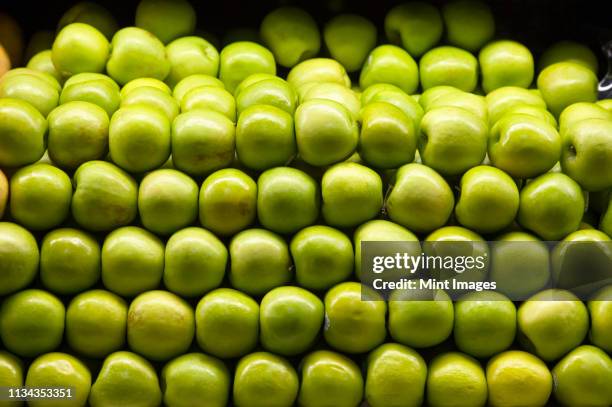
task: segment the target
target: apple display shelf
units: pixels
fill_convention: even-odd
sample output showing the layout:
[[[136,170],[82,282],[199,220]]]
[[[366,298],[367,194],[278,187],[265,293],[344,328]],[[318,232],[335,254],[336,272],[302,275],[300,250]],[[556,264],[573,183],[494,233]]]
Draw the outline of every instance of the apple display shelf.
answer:
[[[65,0],[40,4],[26,0],[0,3],[0,406],[204,406],[209,407],[612,406],[612,30],[610,4],[593,6],[580,1],[436,1],[430,2],[306,1],[218,2],[163,0],[81,2]]]

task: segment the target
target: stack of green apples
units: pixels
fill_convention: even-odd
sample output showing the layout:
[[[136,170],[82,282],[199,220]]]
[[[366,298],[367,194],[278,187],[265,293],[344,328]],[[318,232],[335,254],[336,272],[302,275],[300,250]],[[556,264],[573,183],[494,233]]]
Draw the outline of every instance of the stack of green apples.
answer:
[[[120,29],[109,10],[86,1],[66,11],[54,35],[35,34],[27,66],[10,70],[0,78],[0,347],[0,386],[70,387],[74,397],[66,401],[32,400],[30,406],[121,406],[354,407],[467,406],[542,406],[555,402],[568,406],[612,406],[612,285],[604,286],[586,303],[569,291],[551,288],[550,258],[543,241],[611,242],[612,228],[612,100],[597,101],[597,58],[587,46],[567,41],[553,44],[537,60],[524,44],[495,37],[495,20],[484,2],[453,0],[439,9],[425,2],[408,2],[389,10],[380,35],[375,24],[362,16],[342,13],[320,27],[307,11],[289,6],[273,10],[262,20],[259,32],[236,31],[219,51],[212,36],[196,32],[196,13],[187,1],[144,0],[138,5],[134,26]],[[493,241],[528,242],[529,251],[499,253],[495,279],[503,291],[470,293],[454,302],[441,290],[431,302],[396,291],[387,301],[365,301],[360,293],[361,241]]]

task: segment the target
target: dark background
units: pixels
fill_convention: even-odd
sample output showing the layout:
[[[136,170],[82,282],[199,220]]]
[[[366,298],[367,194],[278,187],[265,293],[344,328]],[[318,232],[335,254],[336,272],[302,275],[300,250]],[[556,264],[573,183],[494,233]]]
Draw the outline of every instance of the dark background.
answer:
[[[559,39],[571,39],[586,43],[603,59],[603,55],[600,50],[602,44],[612,39],[612,1],[568,0],[493,0],[488,2],[493,9],[496,17],[498,37],[509,37],[526,43],[536,56],[549,44]],[[267,12],[281,5],[298,5],[311,12],[321,26],[333,16],[342,12],[353,12],[368,17],[380,28],[379,41],[384,42],[383,23],[386,12],[395,5],[403,2],[396,0],[378,0],[374,1],[354,0],[269,0],[259,1],[237,0],[191,0],[198,13],[198,28],[214,34],[223,44],[223,37],[230,29],[246,27],[256,29]],[[42,29],[53,29],[65,10],[78,1],[74,0],[41,1],[25,0],[0,0],[0,10],[7,11],[16,17],[26,31],[26,37],[34,31]],[[96,0],[107,8],[117,17],[121,26],[133,25],[134,14],[138,0]],[[434,0],[429,2],[441,6],[446,0]]]

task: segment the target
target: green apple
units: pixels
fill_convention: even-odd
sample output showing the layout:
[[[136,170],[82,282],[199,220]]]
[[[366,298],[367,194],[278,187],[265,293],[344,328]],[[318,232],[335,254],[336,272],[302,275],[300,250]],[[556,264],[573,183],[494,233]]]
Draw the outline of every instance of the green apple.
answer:
[[[237,99],[243,90],[259,82],[267,80],[271,80],[274,81],[269,83],[274,87],[278,87],[285,88],[285,86],[281,83],[289,83],[274,74],[264,73],[255,73],[250,75],[240,82],[234,91],[234,94]],[[291,90],[293,88],[290,86]],[[262,91],[265,89],[261,89]]]
[[[544,120],[546,122],[556,129],[558,126],[557,121],[553,115],[548,111],[544,108],[535,106],[527,105],[515,105],[507,109],[502,117],[518,114],[525,115]],[[493,124],[492,128],[496,123],[489,122]]]
[[[357,124],[347,109],[339,103],[329,100],[322,100],[316,99],[300,104],[295,113],[295,129],[298,152],[300,156],[306,163],[316,166],[324,166],[345,160],[354,152],[357,146],[359,137]]]
[[[578,229],[585,209],[584,197],[579,185],[565,174],[559,173],[547,173],[536,178],[527,184],[520,192],[520,206],[518,214],[518,221],[524,227],[534,232],[545,240],[559,240]]]
[[[421,120],[424,113],[423,109],[413,97],[407,94],[394,85],[381,83],[370,86],[365,89],[361,95],[362,106],[366,106],[371,103],[383,102],[393,105],[402,111],[413,123],[415,129],[415,133],[418,133]]]
[[[168,44],[166,48],[167,56],[171,67],[166,80],[172,88],[184,78],[196,74],[202,74],[216,77],[219,69],[219,53],[213,45],[201,37],[193,36],[176,39]]]
[[[167,58],[165,46],[160,40],[149,32],[137,27],[127,27],[118,31],[113,37],[111,44],[111,52],[106,67],[108,73],[119,85],[124,85],[130,81],[137,78],[148,77],[163,80],[167,77],[170,70],[170,63]]]
[[[142,0],[139,4],[136,10],[135,20],[136,26],[145,29],[161,40],[165,45],[174,39],[192,34],[195,29],[196,23],[196,13],[192,5],[186,0]]]
[[[253,350],[257,344],[259,335],[259,306],[256,301],[247,295],[239,291],[227,288],[220,288],[205,295],[198,304],[195,312],[196,336],[199,347],[209,354],[222,358],[233,358],[242,356]]]
[[[496,282],[496,290],[508,296],[513,300],[525,300],[534,293],[545,288],[550,279],[549,251],[547,245],[536,237],[528,233],[516,231],[499,236],[491,247],[491,267],[489,271],[489,280]]]
[[[455,91],[441,94],[434,99],[428,101],[425,110],[426,112],[439,107],[457,107],[462,108],[471,112],[486,122],[488,122],[488,108],[485,97],[483,96],[457,90]]]
[[[313,57],[317,55],[320,49],[321,41],[319,30],[315,21],[312,16],[302,9],[295,7],[290,7],[286,6],[274,10],[266,15],[261,24],[260,29],[261,38],[274,54],[275,58],[280,65],[285,67],[290,68],[302,61]]]
[[[455,342],[460,350],[475,357],[484,358],[492,356],[509,348],[514,341],[516,332],[516,318],[517,312],[513,303],[502,294],[491,291],[482,291],[467,294],[461,297],[455,304],[454,333]]]
[[[442,10],[443,19],[446,27],[447,39],[451,44],[465,49],[472,52],[476,52],[494,36],[495,32],[495,21],[489,6],[484,2],[468,0],[455,0],[445,5]]]
[[[8,352],[4,351],[0,351],[0,386],[7,387],[21,387],[24,383],[24,379],[23,364],[21,360]],[[9,407],[18,407],[23,405],[22,401],[3,401],[4,406]]]
[[[125,92],[122,98],[120,107],[123,108],[134,106],[146,106],[157,110],[166,116],[171,123],[179,113],[180,108],[178,103],[169,92],[149,86],[143,86],[132,89],[128,92]]]
[[[58,31],[70,24],[77,22],[87,24],[97,29],[106,37],[110,40],[114,34],[118,29],[118,23],[110,12],[105,8],[99,4],[88,1],[83,1],[74,5],[63,14],[58,24]]]
[[[381,299],[366,301],[362,300],[362,286],[356,282],[344,282],[333,287],[326,294],[324,299],[325,309],[325,324],[323,332],[325,340],[329,346],[345,353],[362,353],[370,351],[383,342],[386,336],[386,303]]]
[[[390,219],[395,222],[415,232],[424,233],[430,232],[441,227],[446,224],[454,208],[454,197],[453,192],[447,182],[434,170],[422,164],[412,163],[400,167],[395,176],[395,182],[387,196],[385,206]]]
[[[57,70],[64,76],[70,76],[78,73],[89,72],[103,72],[110,54],[110,45],[108,39],[99,31],[90,25],[78,22],[67,25],[60,30],[55,39],[52,48],[52,57],[53,63]]]
[[[610,112],[612,112],[612,99],[610,98],[606,99],[599,100],[598,102],[595,103]]]
[[[300,366],[301,374],[301,383],[297,401],[299,405],[311,407],[356,407],[362,402],[363,396],[364,382],[359,366],[349,358],[341,354],[325,350],[319,350],[308,354],[303,359]]]
[[[488,126],[483,120],[474,114],[464,109],[456,107],[442,107],[428,111],[423,117],[421,124],[421,132],[419,142],[419,152],[423,163],[444,175],[458,175],[473,167],[480,165],[485,158],[487,147]]]
[[[325,25],[323,34],[325,44],[332,58],[336,60],[342,64],[348,72],[354,72],[359,70],[362,66],[367,56],[376,45],[377,39],[377,31],[375,25],[369,20],[359,15],[351,14],[342,14],[334,17]]]
[[[37,110],[45,117],[57,106],[61,89],[59,83],[51,75],[26,68],[21,68],[21,70],[11,70],[0,78],[0,98],[5,99],[2,104],[3,116],[9,114],[11,107],[16,110],[14,99],[18,99],[28,103],[28,107],[32,107]],[[21,125],[24,132],[31,127],[37,126],[39,119],[32,117],[31,112],[23,112],[20,116],[16,111],[12,111],[12,120],[3,121],[7,127],[5,137],[9,137],[15,132],[10,130],[12,122],[27,120],[26,117],[30,118],[31,122],[27,124]]]
[[[450,46],[440,46],[429,51],[421,58],[419,63],[420,81],[423,89],[427,90],[436,86],[451,86],[467,92],[473,92],[478,82],[478,61],[475,56],[462,49]]]
[[[65,307],[57,297],[47,292],[37,289],[27,289],[5,298],[0,308],[0,338],[8,351],[24,357],[33,357],[54,350],[61,344],[64,328]]]
[[[588,303],[588,308],[590,315],[591,324],[590,339],[592,343],[607,352],[612,352],[612,320],[609,315],[612,315],[612,286],[608,285],[597,292],[591,297]]]
[[[101,275],[104,286],[109,290],[125,297],[133,297],[143,292],[157,288],[161,280],[164,266],[164,245],[156,236],[145,230],[134,226],[118,228],[106,236],[102,249],[101,256],[102,262]]]
[[[479,53],[479,63],[482,74],[482,82],[483,90],[487,93],[499,88],[507,86],[514,86],[523,88],[527,88],[532,84],[534,76],[534,62],[533,57],[528,48],[519,42],[508,40],[501,40],[488,43]]]
[[[377,216],[381,211],[383,204],[383,187],[381,178],[376,172],[369,168],[357,163],[346,162],[335,165],[326,171],[321,182],[322,204],[322,213],[325,220],[329,225],[339,227],[349,227],[356,226]]]
[[[276,354],[291,356],[305,352],[314,344],[323,325],[324,311],[322,302],[317,296],[306,290],[298,287],[278,287],[267,293],[263,298],[260,305],[260,342],[265,349]]]
[[[549,66],[540,73],[537,79],[537,86],[540,91],[549,109],[555,116],[559,116],[566,107],[578,102],[595,102],[597,99],[597,76],[589,69],[582,65],[571,62],[560,62]]]
[[[60,105],[75,101],[88,102],[101,107],[107,114],[109,119],[119,107],[121,102],[119,86],[109,77],[101,74],[91,73],[82,73],[70,77],[65,83],[61,93],[59,101]]]
[[[52,53],[51,49],[46,49],[34,55],[27,63],[26,67],[33,70],[41,72],[46,73],[54,77],[59,83],[63,83],[63,77],[62,75],[55,66],[52,59]]]
[[[0,169],[0,220],[4,216],[5,210],[8,202],[9,188],[9,183],[7,179],[5,174]]]
[[[488,391],[485,373],[479,362],[468,355],[457,352],[449,352],[437,356],[430,362],[427,379],[427,397],[428,405],[432,407],[482,407],[486,405]]]
[[[247,167],[256,170],[263,170],[288,164],[294,157],[297,151],[293,121],[293,116],[289,113],[274,106],[257,104],[249,107],[240,113],[236,129],[236,151],[239,161]]]
[[[138,209],[141,221],[145,228],[160,235],[169,235],[191,224],[196,220],[198,213],[198,186],[194,180],[179,171],[171,169],[160,169],[147,174],[140,183],[138,195]]]
[[[361,71],[359,79],[359,83],[362,88],[366,88],[374,84],[381,83],[386,83],[395,85],[407,93],[412,93],[418,88],[419,82],[419,70],[417,65],[413,58],[403,49],[394,45],[381,45],[371,51],[366,60]]]
[[[196,404],[208,407],[226,407],[229,397],[230,383],[229,370],[221,360],[201,353],[189,353],[176,358],[166,364],[161,373],[161,381],[165,384],[163,398],[164,404],[168,406],[188,406]]]
[[[563,145],[561,159],[561,165],[564,172],[580,184],[582,188],[588,191],[599,191],[612,187],[612,137],[612,120],[598,119],[585,119],[570,126],[563,134]]]
[[[386,220],[372,220],[361,225],[355,230],[353,238],[353,244],[355,252],[355,273],[358,280],[361,276],[361,250],[362,242],[380,241],[401,242],[414,242],[410,249],[414,251],[413,255],[417,256],[421,254],[420,244],[418,238],[410,231],[402,226]]]
[[[518,327],[520,331],[519,338],[525,346],[545,361],[555,361],[582,343],[587,334],[589,327],[589,316],[586,306],[574,295],[569,291],[554,289],[539,292],[521,305],[518,311]]]
[[[92,103],[80,101],[73,101],[60,105],[51,112],[48,117],[48,155],[54,163],[63,168],[73,169],[88,161],[102,159],[106,154],[108,142],[109,122],[108,116],[104,109]]]
[[[137,185],[133,178],[119,168],[110,163],[102,161],[90,161],[81,165],[74,174],[73,180],[75,190],[72,198],[71,209],[72,215],[78,224],[87,230],[98,231],[108,231],[131,223],[136,216],[137,208]]]
[[[170,157],[171,131],[171,124],[167,116],[156,108],[140,104],[121,108],[112,117],[109,127],[109,150],[112,161],[120,167],[129,172],[140,173],[160,167]]]
[[[612,380],[612,358],[602,350],[592,345],[584,345],[575,349],[558,362],[552,371],[555,385],[554,394],[557,401],[565,406],[586,405],[595,407],[600,406],[609,406],[612,402],[612,390],[609,385]]]
[[[571,290],[577,295],[584,296],[603,286],[611,281],[612,276],[609,265],[612,260],[612,254],[610,250],[612,243],[607,233],[588,227],[571,233],[555,246],[551,254],[553,287]],[[589,273],[583,273],[585,269],[589,269]]]
[[[60,294],[74,294],[84,291],[97,283],[100,277],[100,247],[98,243],[91,235],[76,229],[65,228],[55,230],[45,235],[41,244],[40,263],[40,276],[42,284],[52,292]]]
[[[82,293],[74,297],[68,306],[66,314],[66,339],[70,348],[82,355],[94,358],[104,357],[111,353],[121,349],[125,341],[128,308],[126,302],[120,297],[105,290],[90,290]]]
[[[202,185],[199,198],[199,218],[202,225],[216,234],[224,236],[232,235],[246,228],[254,222],[256,216],[257,194],[257,186],[254,180],[242,171],[235,169],[222,169],[208,176]]]
[[[250,229],[241,232],[234,236],[230,243],[229,250],[231,260],[230,264],[229,279],[233,287],[250,295],[259,296],[264,294],[273,288],[283,285],[291,280],[291,260],[286,242],[279,236],[267,230],[261,229]]]
[[[427,373],[427,365],[421,356],[412,349],[399,344],[387,343],[379,347],[370,353],[367,359],[367,371],[365,387],[365,398],[371,407],[401,406],[410,407],[417,407],[423,405]]]
[[[580,64],[594,72],[596,75],[598,72],[598,62],[597,57],[593,51],[590,48],[583,44],[572,41],[560,41],[551,45],[544,51],[540,57],[538,65],[540,71],[551,65],[561,62],[572,62]]]
[[[389,311],[388,329],[392,339],[404,345],[419,348],[424,348],[437,345],[445,341],[452,333],[454,317],[453,303],[445,291],[423,292],[408,290],[393,291],[388,301]]]
[[[201,86],[216,86],[224,89],[224,84],[220,80],[215,77],[207,75],[201,74],[194,74],[184,78],[174,86],[173,93],[172,91],[174,97],[181,106],[182,102],[185,95],[190,91]]]
[[[288,72],[287,81],[297,90],[302,86],[308,83],[317,82],[329,82],[338,83],[350,88],[351,81],[345,69],[340,63],[333,59],[327,58],[312,58],[296,65]]]
[[[170,359],[186,352],[191,344],[195,333],[195,321],[194,312],[190,305],[179,297],[166,291],[149,291],[138,296],[132,301],[128,310],[127,325],[127,341],[132,350],[144,356],[149,360],[157,361]]]
[[[120,93],[122,100],[128,96],[132,91],[145,87],[152,88],[159,90],[168,95],[172,95],[172,91],[170,87],[164,82],[158,79],[152,78],[143,77],[134,79],[124,85],[121,89]]]
[[[398,108],[389,103],[381,102],[371,102],[361,110],[361,126],[359,152],[364,161],[375,168],[390,169],[412,162],[416,153],[417,135],[414,129],[416,124]]]
[[[42,163],[37,163],[22,168],[13,174],[10,180],[10,209],[11,215],[16,221],[29,229],[36,230],[48,230],[61,224],[69,215],[72,196],[72,186],[70,178],[65,172],[51,165]]]
[[[234,98],[228,91],[223,88],[214,85],[212,86],[199,86],[187,92],[184,96],[180,107],[182,112],[189,112],[193,110],[211,110],[222,114],[226,117],[234,124],[236,120],[236,103]]]
[[[506,86],[495,90],[486,95],[486,99],[489,115],[489,123],[494,124],[513,109],[519,107],[530,106],[546,110],[546,104],[539,93],[537,94],[529,90],[513,86]]]
[[[240,359],[236,367],[233,385],[233,402],[236,407],[289,407],[293,406],[298,394],[299,380],[296,372],[289,362],[283,358],[267,352],[255,352]]]
[[[282,79],[277,77],[262,79],[250,84],[245,84],[252,77],[269,74],[253,74],[241,82],[235,93],[236,97],[237,112],[239,116],[247,109],[256,105],[269,105],[281,109],[289,114],[293,114],[297,106],[298,98],[296,93],[292,86]]]
[[[39,249],[35,238],[28,230],[14,223],[6,222],[0,222],[0,295],[7,295],[22,289],[29,285],[35,277],[38,271],[39,263]]]
[[[343,85],[336,83],[319,83],[307,88],[301,98],[301,104],[313,99],[322,99],[331,100],[340,103],[349,110],[355,120],[359,119],[361,106],[360,98],[358,96],[353,90]]]
[[[296,233],[291,241],[290,250],[295,269],[297,283],[306,289],[316,291],[325,290],[347,279],[353,273],[354,259],[353,249],[350,239],[343,233],[328,226],[318,225],[307,227]]]
[[[559,117],[559,132],[563,135],[574,125],[584,120],[591,119],[599,119],[612,121],[612,113],[596,103],[579,102],[569,106],[563,110]]]
[[[194,227],[190,227],[174,233],[167,242],[165,253],[165,262],[163,278],[164,284],[167,289],[183,297],[193,297],[200,296],[221,285],[224,276],[228,258],[228,251],[221,241],[213,234],[205,229]]]
[[[493,165],[515,178],[531,178],[544,173],[552,169],[561,157],[562,141],[560,136],[555,127],[544,119],[524,114],[507,114],[494,124],[490,132],[488,142],[488,157]]]
[[[552,392],[553,384],[552,375],[544,362],[530,353],[516,350],[501,353],[490,359],[486,368],[486,376],[488,388],[488,402],[493,407],[518,406],[528,406],[541,407],[545,406]]]
[[[196,109],[196,110],[180,114],[172,124],[172,158],[174,166],[179,170],[195,176],[206,175],[230,165],[234,158],[235,136],[235,127],[231,120],[222,114],[212,110]]]
[[[136,354],[125,351],[119,351],[110,355],[105,359],[89,394],[89,406],[94,407],[101,407],[122,405],[141,406],[157,406],[161,404],[162,396],[158,378],[154,368],[147,360]]]
[[[384,26],[387,39],[393,44],[400,45],[410,53],[414,57],[419,57],[434,46],[438,44],[442,36],[443,30],[443,22],[439,11],[435,6],[425,2],[417,1],[412,1],[395,6],[389,11],[385,17]]]
[[[463,92],[461,90],[453,86],[443,85],[438,86],[434,86],[424,91],[419,97],[418,102],[422,108],[422,109],[429,110],[430,105],[434,103],[439,98],[451,94]]]
[[[512,223],[519,209],[519,190],[514,180],[504,172],[494,167],[482,165],[468,170],[462,177],[460,183],[460,192],[455,211],[455,216],[460,224],[479,233],[490,233],[498,231],[506,227]]]
[[[46,407],[64,406],[77,407],[86,405],[91,385],[91,374],[88,368],[78,359],[66,353],[53,352],[38,357],[29,366],[25,382],[25,386],[32,388],[71,388],[72,397],[68,400],[53,400],[35,399],[28,401],[28,405]]]
[[[224,47],[220,54],[220,59],[219,78],[224,84],[227,90],[233,93],[236,87],[246,78],[252,74],[257,73],[266,73],[276,75],[276,65],[274,55],[266,48],[256,43],[248,41],[242,41],[233,43]]]
[[[319,188],[316,181],[307,174],[298,169],[287,167],[276,167],[262,173],[258,179],[257,186],[257,213],[259,221],[264,228],[275,232],[285,234],[292,234],[305,227],[315,223],[319,215],[320,201]]]

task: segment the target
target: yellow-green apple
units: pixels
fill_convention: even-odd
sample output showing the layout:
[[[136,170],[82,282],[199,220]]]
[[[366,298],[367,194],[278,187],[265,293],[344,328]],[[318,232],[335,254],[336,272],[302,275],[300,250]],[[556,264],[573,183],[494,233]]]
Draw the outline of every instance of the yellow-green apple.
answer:
[[[313,99],[323,99],[335,101],[341,104],[350,111],[354,119],[358,119],[360,115],[361,103],[359,96],[351,89],[340,84],[334,83],[318,83],[310,87],[305,91],[299,101],[303,103]]]
[[[210,43],[201,37],[192,36],[177,39],[168,44],[166,48],[167,56],[170,63],[170,71],[166,79],[169,85],[173,87],[184,78],[194,74],[202,74],[216,77],[219,69],[219,54],[216,48]]]
[[[118,31],[113,37],[111,44],[111,51],[106,66],[106,70],[111,77],[120,85],[124,85],[134,79],[148,77],[163,80],[167,77],[170,70],[170,66],[164,45],[158,38],[146,30],[136,27],[127,27]]]
[[[359,84],[364,89],[374,84],[381,83],[386,83],[398,86],[401,89],[408,94],[412,93],[418,88],[419,82],[419,70],[417,65],[413,58],[403,49],[394,45],[381,45],[371,51],[366,60],[361,71],[359,79]]]
[[[173,164],[179,170],[195,176],[207,175],[219,169],[228,167],[234,158],[235,140],[235,127],[231,120],[222,114],[212,110],[198,109],[178,115],[172,124],[172,134],[171,139]]]
[[[482,407],[486,405],[488,391],[485,373],[479,362],[475,359],[459,352],[448,352],[435,357],[429,364],[427,380],[427,402],[432,407]]]
[[[352,14],[341,14],[331,19],[324,27],[323,35],[325,44],[332,58],[336,60],[342,64],[348,72],[354,72],[359,70],[362,66],[367,56],[376,45],[377,39],[377,30],[374,24],[369,20],[363,16]]]
[[[447,39],[451,44],[465,49],[472,52],[476,52],[490,40],[495,35],[495,21],[489,6],[485,3],[480,1],[466,0],[455,0],[445,5],[442,10],[443,17],[446,28]]]
[[[520,205],[517,219],[522,226],[534,232],[545,240],[559,240],[578,229],[585,210],[585,200],[580,186],[565,174],[559,173],[547,173],[536,178],[527,184],[520,192]]]
[[[495,90],[486,95],[486,99],[489,115],[489,122],[492,125],[513,109],[519,107],[531,106],[546,110],[547,106],[539,93],[537,94],[529,90],[513,86],[507,86]]]
[[[556,289],[551,289],[537,293],[519,307],[518,316],[519,339],[526,348],[546,361],[555,361],[582,343],[587,334],[589,327],[589,316],[586,306],[575,295],[568,291]]]
[[[443,25],[442,18],[438,10],[435,6],[425,2],[419,1],[412,1],[395,6],[389,11],[385,17],[384,26],[387,39],[393,44],[400,45],[410,53],[413,57],[419,57],[438,43],[442,37],[443,29]]]
[[[269,105],[283,110],[292,115],[297,107],[298,102],[298,98],[297,94],[291,85],[281,78],[275,77],[258,80],[250,84],[246,83],[253,76],[258,76],[264,74],[254,74],[243,80],[235,92],[236,96],[237,114],[241,115],[243,111],[250,107],[257,105]]]
[[[371,103],[384,102],[393,105],[402,111],[413,123],[415,129],[415,133],[418,133],[421,120],[424,113],[423,109],[415,99],[394,85],[389,84],[379,83],[364,89],[361,95],[361,104],[364,107]]]
[[[346,235],[340,231],[324,225],[315,225],[303,229],[294,235],[290,244],[290,250],[295,269],[296,280],[299,285],[309,290],[318,291],[328,289],[337,284],[348,279],[353,272],[354,258],[352,243]]]
[[[540,71],[551,65],[560,62],[572,62],[577,63],[586,67],[593,71],[596,75],[598,72],[598,62],[597,57],[593,51],[586,45],[573,41],[564,40],[555,43],[549,46],[542,54],[539,60],[538,67]]]
[[[26,102],[37,110],[45,117],[58,105],[61,86],[54,77],[46,73],[40,72],[27,68],[19,68],[8,72],[0,78],[0,98],[5,99],[17,99]],[[8,121],[3,120],[6,126],[10,126],[12,122],[24,119],[24,115],[15,114],[15,117]],[[25,129],[32,126],[32,124],[20,126]],[[5,104],[13,104],[12,100],[6,100]],[[9,137],[11,132],[7,131]]]
[[[490,132],[488,142],[488,156],[494,166],[504,171],[511,176],[517,178],[531,178],[547,172],[554,167],[561,157],[562,143],[561,138],[555,127],[544,119],[524,114],[507,114],[494,124]]]
[[[224,84],[228,91],[233,92],[238,85],[246,78],[252,74],[257,73],[261,73],[276,74],[276,65],[274,55],[266,48],[256,43],[247,41],[243,41],[233,43],[224,47],[220,54],[219,78]]]
[[[133,106],[146,106],[157,110],[166,116],[171,123],[179,113],[179,106],[177,102],[170,93],[150,86],[142,86],[125,93],[122,99],[120,107],[123,108]]]
[[[51,49],[46,49],[34,55],[27,63],[26,67],[33,70],[41,72],[46,73],[52,76],[62,85],[64,78],[55,66],[52,59],[52,53]]]
[[[135,21],[135,25],[148,31],[160,39],[165,45],[177,38],[184,36],[191,35],[195,29],[196,23],[196,13],[192,5],[186,0],[142,0],[139,4],[136,10]]]
[[[47,122],[44,116],[30,104],[24,101],[10,98],[0,99],[0,166],[5,167],[17,167],[33,163],[39,160],[44,154],[46,147]]]
[[[219,86],[199,86],[187,92],[182,99],[181,106],[181,111],[184,113],[194,110],[206,110],[218,112],[226,117],[234,124],[236,121],[236,103],[234,98],[230,92]]]
[[[589,337],[591,342],[595,345],[607,352],[612,352],[612,320],[610,316],[612,315],[612,285],[608,285],[598,291],[592,296],[587,304],[590,316],[591,326]]]
[[[201,74],[194,74],[184,78],[173,87],[172,93],[174,97],[181,106],[182,102],[185,95],[190,91],[201,86],[216,86],[224,89],[224,84],[217,78],[212,76]]]
[[[63,28],[57,35],[52,47],[52,57],[53,63],[57,70],[64,76],[70,76],[78,73],[91,72],[103,72],[105,68],[110,52],[110,45],[108,39],[99,31],[95,28],[87,24],[79,23],[72,23]]]
[[[76,101],[92,103],[102,108],[110,118],[119,107],[121,100],[120,91],[119,87],[115,81],[106,75],[94,73],[82,73],[70,77],[65,83],[61,93],[59,101],[60,105]]]
[[[38,271],[39,263],[39,252],[38,245],[33,235],[28,230],[17,224],[9,222],[0,222],[0,295],[7,295],[24,288],[31,283]]]
[[[275,58],[279,65],[290,68],[302,61],[316,56],[320,50],[321,40],[319,30],[317,24],[311,15],[302,9],[295,7],[286,6],[274,10],[266,15],[262,21],[260,28],[260,35],[264,42],[274,54]]]
[[[291,69],[287,77],[287,81],[297,90],[303,85],[313,82],[335,82],[350,87],[351,81],[344,67],[338,61],[328,58],[312,58],[298,64]]]
[[[99,4],[88,1],[82,1],[73,6],[64,13],[59,21],[57,29],[58,31],[70,24],[77,22],[87,24],[94,27],[107,37],[110,40],[114,34],[118,29],[118,23],[112,14],[105,8]]]
[[[478,80],[478,61],[474,55],[462,49],[450,46],[440,46],[429,51],[420,59],[419,64],[420,81],[423,90],[427,90],[433,87],[445,85],[454,87],[467,92],[472,92],[476,88]]]
[[[582,65],[572,62],[560,62],[549,66],[540,73],[537,79],[537,86],[550,111],[558,117],[565,108],[577,102],[595,102],[597,99],[597,89],[598,83],[596,75],[588,68]]]
[[[458,175],[471,168],[481,164],[485,158],[487,147],[488,126],[483,120],[474,114],[464,109],[450,106],[452,107],[442,107],[428,111],[423,117],[421,124],[419,143],[419,152],[423,163],[444,175]]]
[[[479,63],[482,74],[482,84],[483,90],[487,93],[499,88],[506,86],[514,86],[524,88],[528,88],[532,83],[534,76],[534,62],[533,57],[528,48],[519,42],[508,40],[501,40],[489,43],[479,52]]]

